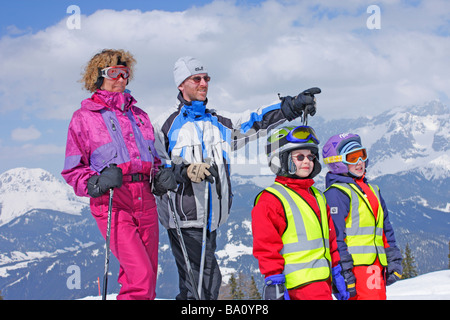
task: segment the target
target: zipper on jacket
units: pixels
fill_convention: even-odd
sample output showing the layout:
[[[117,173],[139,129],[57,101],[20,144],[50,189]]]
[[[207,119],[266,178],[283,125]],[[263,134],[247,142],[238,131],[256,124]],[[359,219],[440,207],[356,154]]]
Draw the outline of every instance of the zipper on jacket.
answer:
[[[113,119],[111,117],[110,119],[112,127],[112,130],[115,131],[116,131],[116,127]]]
[[[154,166],[155,158],[156,158],[151,149],[151,146],[148,146],[148,149],[150,153],[151,156],[152,170]]]
[[[184,193],[185,187],[183,183],[182,185],[182,189],[180,195],[180,199],[179,204],[180,212],[184,217],[184,221],[188,221],[188,218],[183,209],[183,203]],[[179,215],[180,217],[181,220],[181,215]]]

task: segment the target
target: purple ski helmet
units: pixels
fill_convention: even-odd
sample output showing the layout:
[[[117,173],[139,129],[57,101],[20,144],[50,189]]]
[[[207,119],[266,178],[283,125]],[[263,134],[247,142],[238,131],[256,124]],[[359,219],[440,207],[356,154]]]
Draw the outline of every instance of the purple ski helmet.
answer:
[[[342,134],[335,135],[329,138],[329,139],[325,144],[322,150],[322,155],[325,163],[328,167],[329,171],[335,174],[343,174],[348,173],[348,166],[341,161],[337,161],[336,158],[346,152],[347,152],[356,147],[362,147],[361,139],[359,135],[350,133],[340,133]],[[366,168],[368,164],[368,161],[366,161]]]

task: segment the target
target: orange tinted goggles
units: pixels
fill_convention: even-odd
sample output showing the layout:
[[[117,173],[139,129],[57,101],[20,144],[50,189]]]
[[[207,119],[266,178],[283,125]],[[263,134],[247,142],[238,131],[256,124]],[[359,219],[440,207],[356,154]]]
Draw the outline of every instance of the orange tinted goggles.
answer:
[[[358,163],[359,160],[362,160],[364,163],[367,159],[367,152],[365,148],[361,148],[359,149],[353,150],[349,152],[342,155],[343,157],[342,162],[348,164],[354,164]]]

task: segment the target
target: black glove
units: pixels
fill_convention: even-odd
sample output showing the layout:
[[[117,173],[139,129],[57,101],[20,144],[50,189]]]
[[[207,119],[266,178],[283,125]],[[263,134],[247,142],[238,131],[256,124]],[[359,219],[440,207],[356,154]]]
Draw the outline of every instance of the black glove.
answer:
[[[103,170],[100,175],[95,175],[89,178],[87,186],[89,195],[94,198],[100,197],[110,189],[113,188],[121,188],[123,180],[123,176],[122,169],[118,167],[114,164],[113,164]]]
[[[157,196],[161,196],[165,194],[170,190],[174,191],[177,187],[177,182],[176,177],[173,170],[173,167],[170,167],[166,168],[161,168],[155,176],[153,180],[153,188],[152,192]]]
[[[213,163],[208,170],[211,174],[211,175],[206,178],[211,178],[211,180],[207,180],[211,183],[213,183],[215,179],[215,182],[216,190],[218,197],[219,201],[220,200],[222,199],[221,184],[218,168],[217,164],[215,163]]]
[[[402,256],[400,250],[396,247],[390,247],[385,249],[388,264],[387,269],[387,276],[386,285],[390,285],[402,278]]]
[[[303,112],[312,116],[314,116],[316,112],[316,104],[314,95],[321,93],[321,88],[314,87],[304,91],[298,95],[294,97],[288,96],[281,98],[281,110],[285,116],[288,121],[291,121],[298,117],[302,116]]]
[[[211,174],[212,175],[208,177],[212,177],[216,179],[217,180],[219,178],[218,167],[216,163],[213,163],[208,169],[208,170]],[[213,182],[215,181],[211,181],[209,182]]]
[[[341,254],[341,263],[342,271],[341,273],[345,280],[347,287],[347,291],[349,292],[350,296],[350,297],[354,297],[356,294],[356,279],[352,271],[353,267],[353,260],[350,254]]]

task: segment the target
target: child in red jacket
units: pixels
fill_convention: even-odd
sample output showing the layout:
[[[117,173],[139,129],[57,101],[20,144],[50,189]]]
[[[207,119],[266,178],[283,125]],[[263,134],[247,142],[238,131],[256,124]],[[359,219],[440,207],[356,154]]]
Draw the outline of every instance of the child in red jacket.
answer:
[[[267,153],[271,170],[277,174],[274,184],[257,195],[252,213],[253,253],[258,260],[261,273],[265,276],[264,300],[281,300],[285,299],[300,300],[332,300],[332,284],[336,289],[336,299],[345,300],[349,297],[341,272],[334,228],[325,199],[321,192],[315,188],[313,179],[321,170],[318,151],[319,141],[313,129],[307,126],[285,127],[279,129],[268,138]]]

